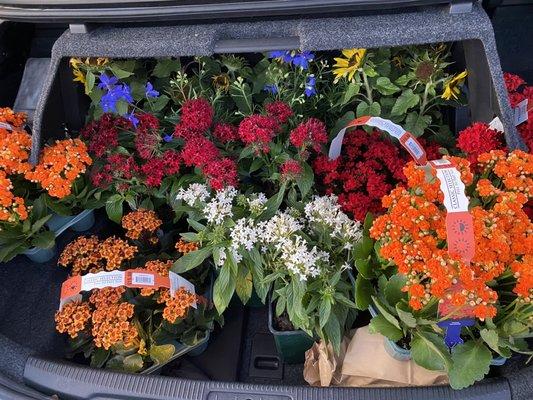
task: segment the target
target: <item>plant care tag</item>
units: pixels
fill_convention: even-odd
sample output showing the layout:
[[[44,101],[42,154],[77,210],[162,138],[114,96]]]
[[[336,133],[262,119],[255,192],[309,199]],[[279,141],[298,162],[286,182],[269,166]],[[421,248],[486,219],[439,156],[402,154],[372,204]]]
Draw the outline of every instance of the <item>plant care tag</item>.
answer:
[[[448,348],[451,348],[457,345],[465,343],[464,342],[460,335],[462,327],[474,326],[475,320],[472,318],[465,318],[463,319],[445,320],[438,323],[438,325],[446,331],[444,341]]]
[[[172,297],[180,287],[183,287],[191,293],[195,294],[195,288],[192,283],[177,274],[170,272],[169,277],[165,277],[152,271],[141,269],[131,269],[133,270],[91,273],[81,276],[75,276],[68,279],[62,284],[60,299],[60,311],[65,304],[74,301],[81,300],[81,292],[108,287],[116,287],[123,286],[131,288],[170,288]]]
[[[517,106],[513,108],[514,118],[514,125],[517,126],[524,122],[528,120],[528,100],[527,98],[517,104]]]
[[[12,131],[13,129],[13,127],[9,124],[5,122],[0,122],[0,128],[2,128]]]
[[[170,289],[172,296],[181,288],[183,288],[192,294],[195,294],[195,286],[191,282],[177,274],[171,271],[169,273],[170,285]],[[195,301],[192,306],[193,308],[197,308],[197,304]]]
[[[340,130],[336,136],[332,141],[329,151],[329,158],[333,160],[339,157],[341,153],[343,140],[347,129],[353,127],[364,125],[375,127],[390,134],[392,136],[399,140],[402,145],[411,155],[416,162],[421,165],[425,165],[427,162],[426,152],[416,138],[412,134],[401,127],[400,125],[396,124],[389,120],[379,117],[363,116],[349,122],[347,126]]]

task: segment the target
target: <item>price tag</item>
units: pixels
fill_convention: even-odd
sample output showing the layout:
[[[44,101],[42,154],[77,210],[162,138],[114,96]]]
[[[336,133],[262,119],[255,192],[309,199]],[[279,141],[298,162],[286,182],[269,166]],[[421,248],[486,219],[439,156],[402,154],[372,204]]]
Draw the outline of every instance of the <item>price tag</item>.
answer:
[[[399,140],[402,145],[409,153],[418,164],[423,165],[427,163],[427,157],[425,151],[418,141],[412,134],[401,127],[400,125],[396,124],[389,120],[378,117],[363,116],[351,121],[347,126],[340,130],[336,136],[332,141],[328,154],[330,159],[335,159],[339,157],[341,153],[343,140],[347,129],[353,127],[364,125],[375,127],[390,134],[393,137]]]

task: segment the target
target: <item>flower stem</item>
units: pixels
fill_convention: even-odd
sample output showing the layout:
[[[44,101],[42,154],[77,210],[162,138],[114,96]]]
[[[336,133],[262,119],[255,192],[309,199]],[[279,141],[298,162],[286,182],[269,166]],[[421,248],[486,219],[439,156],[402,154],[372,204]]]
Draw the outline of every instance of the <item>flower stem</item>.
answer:
[[[363,75],[363,80],[367,94],[368,102],[369,100],[369,105],[372,105],[373,103],[372,90],[370,87],[366,73],[361,68],[362,77]]]

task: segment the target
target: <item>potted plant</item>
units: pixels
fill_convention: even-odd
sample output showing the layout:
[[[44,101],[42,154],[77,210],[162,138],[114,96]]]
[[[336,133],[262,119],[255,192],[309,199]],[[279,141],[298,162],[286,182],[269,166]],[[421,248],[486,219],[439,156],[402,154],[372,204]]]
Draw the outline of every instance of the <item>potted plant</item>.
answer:
[[[386,343],[393,353],[402,353],[404,357],[411,356],[416,363],[427,369],[447,371],[452,388],[463,388],[481,379],[488,373],[490,365],[499,365],[514,353],[533,354],[524,338],[531,336],[531,325],[527,322],[531,313],[531,257],[530,242],[531,221],[522,209],[531,195],[533,180],[532,155],[517,150],[507,154],[499,149],[480,154],[472,168],[466,159],[454,157],[449,158],[458,168],[470,199],[469,213],[472,217],[475,248],[471,264],[449,253],[446,232],[446,215],[437,177],[409,163],[404,170],[407,180],[407,188],[398,187],[382,200],[388,211],[374,221],[369,235],[376,240],[374,253],[364,260],[374,269],[365,277],[370,279],[364,283],[362,275],[359,284],[360,306],[371,305],[374,312],[370,326],[371,330],[382,334],[397,344]],[[370,283],[371,279],[377,283],[374,288]]]
[[[351,328],[356,315],[353,288],[349,277],[354,259],[354,246],[361,238],[360,224],[352,220],[342,212],[336,196],[314,197],[302,210],[290,209],[276,214],[271,218],[257,225],[261,233],[258,244],[264,276],[260,284],[272,289],[269,310],[269,327],[275,338],[278,351],[283,360],[290,363],[303,362],[304,353],[312,345],[315,337],[333,345],[334,350],[339,352],[343,335]]]

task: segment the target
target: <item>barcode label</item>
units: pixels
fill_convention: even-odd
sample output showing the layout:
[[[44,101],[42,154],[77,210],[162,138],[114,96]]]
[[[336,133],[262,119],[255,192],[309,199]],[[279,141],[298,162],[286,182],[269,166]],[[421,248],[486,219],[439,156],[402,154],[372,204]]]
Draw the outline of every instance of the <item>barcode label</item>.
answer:
[[[417,160],[421,158],[424,154],[424,151],[418,143],[413,138],[409,138],[405,143],[406,148]]]
[[[141,273],[133,273],[132,276],[132,284],[154,286],[155,282],[154,275]]]

